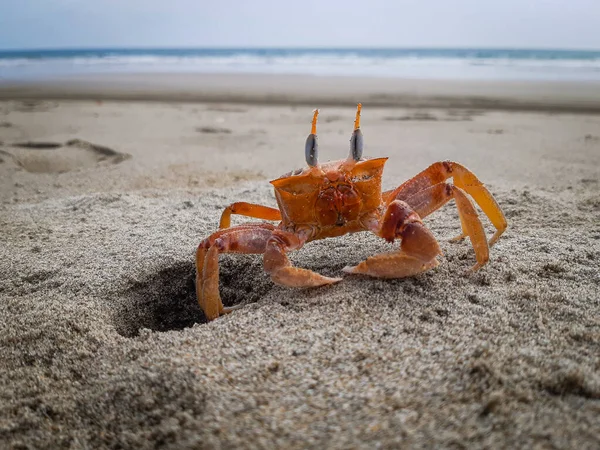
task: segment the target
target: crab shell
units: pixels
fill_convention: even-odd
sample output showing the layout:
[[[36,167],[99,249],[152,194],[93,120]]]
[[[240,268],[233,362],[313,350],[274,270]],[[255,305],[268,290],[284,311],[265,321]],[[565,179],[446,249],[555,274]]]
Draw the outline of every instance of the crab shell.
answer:
[[[363,217],[379,210],[382,205],[381,178],[384,166],[388,158],[363,159],[357,162],[350,158],[345,160],[335,161],[286,174],[275,180],[271,181],[282,217],[282,224],[285,229],[295,229],[306,227],[317,231],[313,239],[343,235],[349,232],[364,230],[365,227],[361,221]]]

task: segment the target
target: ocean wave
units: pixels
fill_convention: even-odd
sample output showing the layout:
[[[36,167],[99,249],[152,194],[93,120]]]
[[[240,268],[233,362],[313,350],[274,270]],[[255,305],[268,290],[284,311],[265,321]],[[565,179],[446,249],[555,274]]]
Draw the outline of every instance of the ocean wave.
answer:
[[[437,77],[443,75],[480,77],[491,74],[500,77],[539,77],[544,74],[549,77],[597,78],[600,71],[600,52],[469,50],[347,50],[343,51],[325,50],[272,50],[266,49],[244,50],[180,50],[140,51],[128,50],[76,51],[4,52],[0,52],[0,77],[32,74],[66,74],[86,72],[139,71],[168,71],[278,73],[289,73],[323,75],[360,75]]]

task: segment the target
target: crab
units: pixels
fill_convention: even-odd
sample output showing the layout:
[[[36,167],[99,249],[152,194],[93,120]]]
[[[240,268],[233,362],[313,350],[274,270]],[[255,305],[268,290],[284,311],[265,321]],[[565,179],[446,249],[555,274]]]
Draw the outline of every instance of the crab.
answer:
[[[401,278],[413,276],[438,266],[437,256],[443,254],[436,239],[421,220],[454,198],[458,210],[462,232],[454,241],[469,237],[474,250],[476,262],[469,271],[477,271],[489,261],[489,251],[507,227],[505,216],[493,196],[472,172],[459,163],[448,161],[436,162],[395,189],[382,192],[381,179],[387,157],[363,158],[363,135],[360,128],[361,104],[358,104],[351,138],[349,155],[346,159],[318,164],[317,120],[319,111],[314,110],[311,132],[306,140],[305,155],[308,167],[288,173],[270,182],[273,186],[278,208],[237,201],[224,209],[220,221],[219,229],[201,242],[196,253],[196,291],[199,304],[208,320],[213,320],[238,308],[224,306],[219,293],[219,254],[227,253],[264,254],[264,269],[274,283],[292,288],[304,288],[328,285],[339,282],[342,278],[324,276],[310,270],[292,266],[286,253],[302,248],[306,242],[368,230],[391,243],[399,239],[400,245],[396,251],[375,255],[354,266],[344,267],[343,272],[382,278]],[[474,205],[470,198],[474,199],[496,229],[489,241]],[[261,222],[231,226],[231,214],[265,220]],[[264,221],[280,222],[275,224]]]

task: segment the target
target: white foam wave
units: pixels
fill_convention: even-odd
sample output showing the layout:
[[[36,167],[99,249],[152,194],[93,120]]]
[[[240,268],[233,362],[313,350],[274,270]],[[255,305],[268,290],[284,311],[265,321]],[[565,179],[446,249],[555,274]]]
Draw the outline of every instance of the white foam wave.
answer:
[[[435,78],[442,77],[460,77],[539,78],[589,78],[600,79],[600,59],[542,59],[450,57],[399,56],[395,57],[371,56],[355,53],[311,53],[288,55],[257,55],[239,54],[202,56],[198,55],[129,55],[79,56],[68,58],[0,58],[0,77],[44,73],[58,74],[124,71],[134,72],[155,71],[262,73],[285,73],[292,74],[417,77]]]

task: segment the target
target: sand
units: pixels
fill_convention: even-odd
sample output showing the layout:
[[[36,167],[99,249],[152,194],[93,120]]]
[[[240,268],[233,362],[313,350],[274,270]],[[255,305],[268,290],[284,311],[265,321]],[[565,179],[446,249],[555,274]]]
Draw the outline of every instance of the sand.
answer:
[[[216,229],[221,210],[234,200],[276,204],[268,180],[304,164],[303,148],[313,106],[290,98],[269,103],[269,94],[248,82],[248,97],[262,100],[231,103],[198,95],[197,102],[132,102],[116,96],[102,101],[78,91],[79,99],[37,98],[12,99],[4,89],[0,113],[0,448],[599,448],[600,437],[600,116],[530,103],[537,112],[492,110],[487,107],[406,108],[413,105],[363,105],[363,128],[367,156],[390,156],[384,175],[385,188],[394,187],[435,161],[452,158],[473,170],[490,188],[509,219],[509,228],[491,252],[489,264],[473,275],[464,274],[475,261],[470,242],[448,243],[461,229],[453,202],[424,221],[439,239],[444,253],[440,267],[408,280],[380,280],[346,275],[341,283],[326,288],[296,290],[275,286],[263,272],[260,256],[228,255],[221,257],[221,292],[226,304],[242,304],[244,308],[207,324],[195,301],[192,258],[199,241]],[[341,276],[342,267],[391,248],[372,235],[360,234],[310,243],[291,256],[293,263],[330,276]],[[319,131],[322,160],[345,157],[354,110],[341,104],[321,108]],[[327,92],[316,89],[311,98],[327,103]],[[354,85],[340,80],[338,91],[345,85],[349,99]]]
[[[316,106],[354,106],[358,101],[371,106],[402,107],[487,109],[517,111],[540,111],[600,113],[600,81],[518,81],[472,80],[368,78],[297,75],[157,73],[148,74],[120,73],[109,74],[80,76],[63,76],[41,83],[34,80],[7,80],[0,82],[0,99],[77,99],[199,102],[268,104]]]

